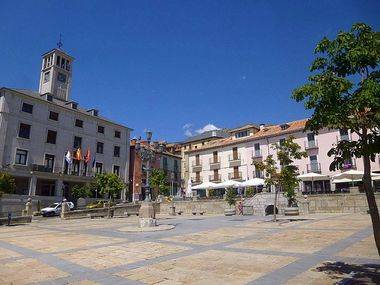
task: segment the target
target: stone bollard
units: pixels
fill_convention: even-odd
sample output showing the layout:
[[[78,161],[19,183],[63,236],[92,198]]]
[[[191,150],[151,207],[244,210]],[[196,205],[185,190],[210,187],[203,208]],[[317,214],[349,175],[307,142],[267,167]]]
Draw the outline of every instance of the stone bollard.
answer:
[[[26,216],[31,216],[33,215],[32,206],[32,199],[30,198],[29,197],[25,206],[25,212]]]
[[[172,203],[170,207],[170,213],[169,214],[173,216],[177,215],[176,214],[175,209],[176,209],[174,203]]]
[[[61,210],[61,218],[63,219],[65,218],[65,214],[70,211],[67,201],[67,199],[64,199],[62,203]]]

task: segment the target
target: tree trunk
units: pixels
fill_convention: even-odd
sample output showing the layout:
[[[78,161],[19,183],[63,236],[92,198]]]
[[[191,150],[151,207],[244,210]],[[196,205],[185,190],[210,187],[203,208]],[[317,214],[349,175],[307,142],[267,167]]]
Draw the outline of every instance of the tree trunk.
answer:
[[[380,222],[379,213],[374,193],[372,185],[371,177],[371,173],[370,158],[368,155],[364,155],[363,158],[364,167],[363,184],[366,195],[369,208],[369,211],[372,221],[373,228],[375,241],[379,256],[380,256]]]
[[[278,191],[276,187],[275,189],[275,196],[274,203],[274,207],[273,211],[274,211],[273,221],[276,222],[277,220],[276,207],[277,209],[277,199]]]

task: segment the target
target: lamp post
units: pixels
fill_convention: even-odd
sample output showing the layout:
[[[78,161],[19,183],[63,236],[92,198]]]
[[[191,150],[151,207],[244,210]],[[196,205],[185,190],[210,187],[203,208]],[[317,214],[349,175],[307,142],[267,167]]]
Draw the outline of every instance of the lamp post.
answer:
[[[144,187],[145,189],[145,198],[141,205],[139,212],[139,219],[140,227],[149,227],[156,226],[155,212],[152,201],[151,196],[151,190],[149,181],[149,177],[151,169],[149,164],[154,161],[157,153],[163,153],[163,145],[159,145],[151,142],[152,136],[152,132],[148,130],[146,132],[147,144],[145,145],[141,144],[141,138],[138,139],[135,146],[136,153],[141,157],[142,162],[146,162],[146,168],[145,166],[146,176],[146,182]]]

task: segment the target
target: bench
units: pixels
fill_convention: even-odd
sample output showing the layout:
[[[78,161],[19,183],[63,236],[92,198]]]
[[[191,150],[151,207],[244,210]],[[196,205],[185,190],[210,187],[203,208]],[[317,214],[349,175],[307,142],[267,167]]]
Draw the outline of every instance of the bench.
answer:
[[[109,215],[107,214],[109,213],[90,213],[86,215],[91,219],[98,218],[103,218]]]
[[[200,212],[193,211],[192,214],[195,215],[197,214],[202,215],[206,212],[202,211],[198,211]]]
[[[131,211],[127,212],[128,211],[124,212],[124,215],[128,216],[128,217],[132,215],[134,215],[139,216],[139,212],[137,211]]]

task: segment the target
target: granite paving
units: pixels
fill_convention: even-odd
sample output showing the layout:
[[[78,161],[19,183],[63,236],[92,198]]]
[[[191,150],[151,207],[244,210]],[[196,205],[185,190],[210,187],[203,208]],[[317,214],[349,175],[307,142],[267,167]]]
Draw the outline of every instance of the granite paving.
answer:
[[[296,217],[290,220],[280,215],[278,222],[273,222],[271,216],[264,217],[252,216],[179,216],[173,217],[162,215],[158,219],[160,225],[174,225],[175,229],[155,232],[127,232],[122,229],[135,227],[138,222],[138,217],[108,219],[104,218],[94,219],[62,220],[58,218],[42,218],[27,225],[0,228],[0,284],[75,284],[79,285],[110,284],[309,284],[380,284],[380,261],[375,244],[369,215],[361,214],[316,214]]]

